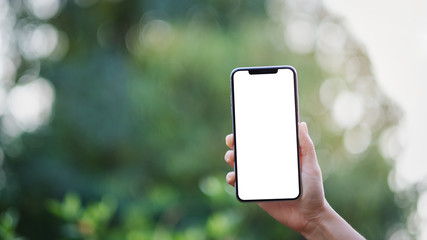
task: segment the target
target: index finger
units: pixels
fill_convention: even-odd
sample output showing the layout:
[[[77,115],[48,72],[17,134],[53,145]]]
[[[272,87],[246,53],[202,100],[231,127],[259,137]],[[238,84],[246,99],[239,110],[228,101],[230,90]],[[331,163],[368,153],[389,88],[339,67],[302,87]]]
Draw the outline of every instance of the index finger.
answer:
[[[228,134],[230,135],[227,135],[225,139],[226,143],[227,146],[231,149],[235,148],[234,147],[234,135],[232,134]]]

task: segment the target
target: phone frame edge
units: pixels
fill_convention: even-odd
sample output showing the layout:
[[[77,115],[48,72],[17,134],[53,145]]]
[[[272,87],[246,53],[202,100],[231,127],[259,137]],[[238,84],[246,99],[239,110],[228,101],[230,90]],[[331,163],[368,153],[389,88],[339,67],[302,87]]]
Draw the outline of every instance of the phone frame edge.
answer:
[[[280,201],[290,201],[298,199],[302,194],[301,169],[300,153],[299,136],[299,131],[298,127],[299,121],[299,106],[298,83],[298,77],[297,72],[295,68],[289,65],[282,65],[278,66],[267,66],[245,67],[240,67],[233,69],[230,75],[230,89],[232,124],[233,135],[234,145],[236,142],[235,119],[234,96],[234,74],[239,71],[247,71],[255,69],[269,69],[273,68],[278,69],[288,69],[292,71],[294,76],[294,93],[295,107],[296,129],[297,150],[298,172],[298,187],[299,191],[297,196],[295,198],[273,199],[250,199],[248,200],[240,198],[238,192],[238,179],[237,161],[237,157],[236,144],[233,149],[235,156],[234,168],[235,176],[235,193],[237,200],[244,203],[251,202],[257,202]]]

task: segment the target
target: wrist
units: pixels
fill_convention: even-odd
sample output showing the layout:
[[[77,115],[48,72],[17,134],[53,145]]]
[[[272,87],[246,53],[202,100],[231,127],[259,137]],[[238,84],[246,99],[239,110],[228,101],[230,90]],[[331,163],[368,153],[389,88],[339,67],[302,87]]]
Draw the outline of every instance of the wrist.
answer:
[[[316,215],[312,217],[307,220],[308,221],[306,227],[300,233],[307,239],[319,239],[319,235],[322,231],[322,224],[323,226],[325,220],[331,217],[334,211],[326,200],[325,199],[323,204]]]
[[[339,239],[350,239],[361,240],[366,239],[362,236],[347,223],[329,204],[325,201],[324,207],[319,212],[318,216],[310,221],[309,222],[304,232],[300,233],[307,239],[326,239],[330,240]]]

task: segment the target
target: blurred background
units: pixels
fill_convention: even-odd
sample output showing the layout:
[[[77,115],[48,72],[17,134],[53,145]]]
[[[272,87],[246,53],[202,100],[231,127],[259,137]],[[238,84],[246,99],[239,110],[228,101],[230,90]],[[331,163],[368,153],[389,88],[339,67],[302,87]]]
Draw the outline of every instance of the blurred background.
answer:
[[[408,111],[376,76],[385,77],[370,56],[376,53],[365,33],[358,30],[357,19],[371,19],[376,24],[377,14],[367,15],[363,11],[346,19],[344,15],[357,11],[336,1],[298,0],[243,1],[239,0],[189,0],[183,1],[155,0],[0,0],[0,239],[9,239],[303,239],[300,235],[282,226],[253,204],[239,204],[234,195],[234,189],[225,183],[225,174],[232,169],[222,160],[226,149],[223,137],[232,131],[230,107],[229,74],[234,67],[265,65],[293,65],[299,72],[300,117],[308,123],[323,173],[326,196],[333,208],[368,239],[423,239],[422,227],[427,218],[426,174],[422,172],[411,179],[411,171],[401,171],[401,157],[405,151],[404,124]],[[381,24],[375,27],[370,33],[381,32]],[[423,169],[422,164],[412,164],[412,169]],[[413,88],[420,94],[424,91],[415,84]],[[423,155],[411,154],[421,162]],[[409,96],[413,95],[406,89],[400,88]],[[396,53],[406,52],[397,46]],[[394,42],[382,41],[385,46]]]

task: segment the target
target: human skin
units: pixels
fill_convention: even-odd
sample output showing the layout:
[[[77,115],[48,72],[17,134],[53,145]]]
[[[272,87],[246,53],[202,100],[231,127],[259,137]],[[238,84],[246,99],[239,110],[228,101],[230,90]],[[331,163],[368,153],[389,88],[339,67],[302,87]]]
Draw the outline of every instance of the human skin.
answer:
[[[304,122],[298,124],[301,168],[302,194],[298,199],[290,201],[279,201],[257,202],[258,205],[275,219],[284,225],[300,233],[307,239],[365,239],[356,231],[338,214],[334,211],[325,198],[321,170],[317,158],[314,146],[308,132],[307,124]],[[234,167],[234,138],[232,134],[226,136],[226,145],[232,150],[228,150],[225,155],[225,160],[230,166]],[[235,172],[233,171],[226,174],[226,180],[230,185],[234,186],[235,180]],[[263,139],[265,142],[269,139]]]

